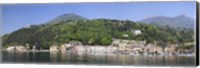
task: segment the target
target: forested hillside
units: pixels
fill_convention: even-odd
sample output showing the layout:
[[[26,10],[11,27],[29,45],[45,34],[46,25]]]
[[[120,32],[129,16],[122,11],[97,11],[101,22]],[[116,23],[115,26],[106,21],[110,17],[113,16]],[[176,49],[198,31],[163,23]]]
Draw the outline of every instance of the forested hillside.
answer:
[[[37,41],[44,49],[48,49],[50,45],[55,44],[59,45],[65,43],[67,43],[71,41],[79,41],[83,44],[92,45],[101,45],[105,46],[110,45],[113,40],[111,39],[129,39],[134,40],[147,41],[147,43],[153,43],[154,41],[158,42],[160,46],[166,46],[166,44],[170,44],[174,43],[178,44],[183,45],[184,42],[193,42],[194,40],[194,33],[193,29],[179,28],[171,28],[167,26],[161,27],[163,28],[159,27],[159,28],[152,25],[149,25],[135,22],[127,20],[121,20],[101,19],[94,19],[92,20],[71,20],[63,21],[56,23],[52,24],[32,25],[28,28],[22,28],[9,34],[7,34],[2,37],[3,41],[3,46],[18,45],[24,45],[27,43],[31,45],[34,45]],[[138,35],[134,35],[131,31],[133,30],[141,30],[142,34]],[[122,36],[124,35],[128,35],[128,37]]]

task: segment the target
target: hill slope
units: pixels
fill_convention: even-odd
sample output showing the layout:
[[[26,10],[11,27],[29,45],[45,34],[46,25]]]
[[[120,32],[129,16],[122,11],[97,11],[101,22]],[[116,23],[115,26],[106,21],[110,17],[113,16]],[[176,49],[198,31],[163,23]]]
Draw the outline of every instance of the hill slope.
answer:
[[[112,39],[114,38],[121,39],[127,39],[143,41],[147,41],[147,43],[151,43],[155,41],[161,42],[161,44],[165,44],[162,42],[169,43],[179,43],[184,42],[193,41],[194,34],[193,30],[185,30],[187,29],[181,30],[177,30],[170,28],[163,28],[165,29],[158,28],[154,26],[141,23],[137,23],[132,21],[124,20],[101,19],[98,19],[83,21],[79,19],[75,19],[71,20],[58,22],[50,25],[43,24],[41,25],[31,25],[30,28],[22,28],[9,34],[4,35],[2,38],[3,43],[2,44],[4,47],[16,45],[25,45],[26,43],[30,43],[29,44],[34,46],[35,42],[39,42],[43,49],[47,49],[52,45],[58,45],[72,41],[79,41],[85,45],[109,45],[112,43]],[[143,33],[140,35],[134,35],[131,30],[139,30]],[[66,20],[65,15],[60,17],[62,18],[60,19]],[[128,36],[129,37],[124,37],[124,35]],[[66,15],[67,17],[70,15]]]
[[[160,16],[148,18],[140,21],[138,22],[141,22],[154,25],[157,26],[162,26],[160,27],[164,26],[169,25],[167,26],[174,27],[179,27],[190,28],[194,28],[195,22],[194,23],[194,19],[191,18],[184,15],[180,15],[175,17],[170,17]]]
[[[48,24],[57,23],[64,21],[70,21],[71,19],[71,21],[84,20],[89,20],[86,18],[72,13],[70,14],[64,14],[59,16],[52,20],[48,22]]]

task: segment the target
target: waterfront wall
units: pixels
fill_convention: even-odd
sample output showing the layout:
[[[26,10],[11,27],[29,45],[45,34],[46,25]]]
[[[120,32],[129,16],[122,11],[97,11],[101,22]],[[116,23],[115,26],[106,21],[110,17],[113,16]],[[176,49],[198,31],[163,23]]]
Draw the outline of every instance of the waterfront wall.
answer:
[[[60,45],[52,45],[48,48],[50,49],[45,51],[56,52],[60,51],[62,52],[66,52],[71,51],[75,53],[156,53],[160,54],[165,53],[171,53],[169,54],[175,53],[179,53],[179,52],[184,54],[185,53],[190,53],[194,51],[195,50],[189,49],[191,50],[183,49],[178,49],[178,50],[176,49],[178,45],[174,44],[169,45],[165,47],[161,47],[155,44],[150,43],[148,44],[144,44],[146,43],[145,41],[123,40],[114,40],[112,44],[107,46],[103,45],[83,45],[80,43],[67,43]],[[18,46],[10,46],[4,49],[7,51],[20,51],[18,52],[33,51],[31,50],[29,49],[25,46],[20,45]],[[34,50],[34,51],[38,51],[38,50]],[[40,51],[44,51],[42,50],[40,50]]]
[[[27,50],[28,49],[24,46],[10,46],[5,49],[8,51],[13,51],[22,52],[26,52]]]

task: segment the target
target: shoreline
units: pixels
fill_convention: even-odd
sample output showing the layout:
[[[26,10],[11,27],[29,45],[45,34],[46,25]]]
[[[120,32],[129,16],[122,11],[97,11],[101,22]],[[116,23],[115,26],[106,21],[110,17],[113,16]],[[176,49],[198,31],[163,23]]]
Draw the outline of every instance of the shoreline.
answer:
[[[160,55],[151,54],[147,55],[143,54],[134,54],[128,53],[130,54],[118,53],[110,53],[106,52],[108,53],[104,53],[92,52],[93,53],[87,52],[83,52],[80,54],[99,54],[103,55],[112,54],[125,55],[138,56],[147,56],[151,57],[158,56],[167,56],[165,57],[170,56],[179,56],[192,57],[196,57],[196,54],[190,53],[192,54],[178,54],[174,55],[170,54]],[[1,50],[1,52],[15,52],[20,53],[31,52],[35,53],[33,52],[43,52],[56,53],[69,53],[69,52],[70,51],[64,51],[66,52],[61,51],[57,51],[43,50],[28,50],[23,52],[17,51],[13,51]],[[81,52],[77,53],[79,52],[76,53],[78,54]],[[74,52],[70,52],[71,53],[72,53]]]
[[[92,53],[96,54],[119,54],[136,55],[153,56],[159,55],[164,56],[175,56],[173,55],[182,56],[194,56],[197,54],[193,51],[189,51],[186,49],[175,50],[177,45],[170,45],[164,48],[161,48],[161,47],[154,44],[148,44],[145,46],[144,47],[144,42],[136,42],[124,40],[120,42],[120,40],[118,40],[114,42],[112,43],[114,44],[106,46],[100,45],[83,45],[79,43],[78,44],[76,43],[71,44],[69,43],[63,44],[59,46],[57,45],[52,45],[48,48],[50,49],[38,49],[33,46],[34,49],[30,49],[30,46],[10,46],[6,48],[1,48],[1,51],[16,52],[55,52],[53,53],[59,52],[57,53],[61,52],[65,53],[66,52],[71,52],[79,54],[83,54],[87,53],[88,54]],[[133,44],[130,44],[131,43]]]

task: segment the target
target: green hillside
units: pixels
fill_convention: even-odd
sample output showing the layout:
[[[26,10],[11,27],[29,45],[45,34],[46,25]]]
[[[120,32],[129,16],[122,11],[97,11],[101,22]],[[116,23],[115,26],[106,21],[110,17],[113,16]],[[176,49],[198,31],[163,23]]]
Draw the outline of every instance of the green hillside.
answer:
[[[9,34],[7,34],[2,37],[3,41],[3,45],[4,47],[14,45],[25,45],[26,43],[30,43],[29,44],[34,46],[35,42],[39,42],[39,43],[44,49],[48,49],[50,45],[55,44],[59,45],[65,43],[67,43],[71,41],[79,41],[84,44],[87,45],[101,45],[105,46],[110,45],[114,38],[117,39],[127,39],[147,41],[147,43],[152,43],[156,41],[162,45],[159,46],[165,46],[165,44],[174,43],[176,43],[182,45],[181,43],[194,41],[194,34],[193,30],[187,29],[175,29],[168,27],[157,28],[157,27],[150,25],[135,22],[126,20],[121,20],[101,19],[96,19],[92,20],[75,20],[63,21],[53,24],[32,25],[28,28],[22,28]],[[131,31],[133,30],[141,30],[142,34],[138,35],[134,35]],[[122,36],[125,34],[129,36],[127,37]]]

